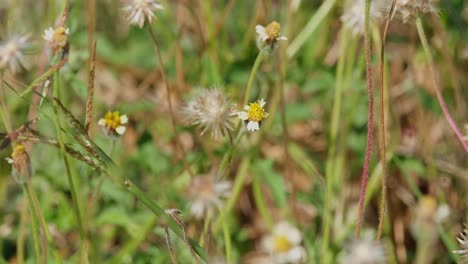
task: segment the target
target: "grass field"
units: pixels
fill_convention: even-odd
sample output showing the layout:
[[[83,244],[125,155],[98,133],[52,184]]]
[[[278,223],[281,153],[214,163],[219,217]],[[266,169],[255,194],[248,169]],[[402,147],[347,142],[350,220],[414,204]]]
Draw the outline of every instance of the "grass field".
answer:
[[[359,264],[402,263],[468,263],[467,201],[468,197],[468,92],[468,1],[459,0],[256,0],[179,0],[175,1],[135,0],[0,0],[0,263],[251,263],[342,263]]]

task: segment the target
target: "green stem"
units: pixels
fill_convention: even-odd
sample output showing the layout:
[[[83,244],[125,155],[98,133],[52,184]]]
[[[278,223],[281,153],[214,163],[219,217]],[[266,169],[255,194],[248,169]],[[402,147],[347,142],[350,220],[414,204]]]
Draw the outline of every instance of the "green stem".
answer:
[[[341,31],[340,50],[340,54],[337,67],[336,88],[334,94],[333,105],[331,117],[330,144],[326,166],[326,191],[325,206],[323,218],[324,226],[323,231],[322,252],[327,260],[329,256],[329,250],[330,232],[332,216],[332,209],[334,176],[334,170],[337,161],[336,156],[336,145],[338,130],[340,122],[341,107],[343,88],[343,78],[346,54],[349,34],[346,29]]]
[[[252,189],[255,202],[256,205],[262,217],[268,226],[271,231],[273,227],[273,223],[272,216],[269,214],[268,209],[263,198],[263,196],[261,188],[259,176],[258,174],[254,174],[253,176],[252,174]]]
[[[80,237],[80,245],[81,257],[84,262],[88,264],[88,256],[85,245],[86,241],[86,237],[81,217],[80,210],[77,193],[74,182],[72,174],[70,167],[70,163],[65,149],[64,139],[61,128],[58,110],[58,104],[56,100],[54,100],[54,118],[57,134],[59,144],[67,176],[68,181],[70,186],[70,190],[72,198],[73,209],[78,225]],[[59,74],[57,71],[54,75],[53,88],[53,92],[54,98],[59,98],[58,90],[59,88]]]
[[[219,230],[220,226],[233,209],[235,205],[244,186],[245,181],[248,175],[248,169],[250,165],[250,160],[247,158],[242,161],[242,162],[236,176],[232,192],[228,200],[218,216],[217,220],[213,223],[213,232],[215,233]]]
[[[320,24],[324,20],[335,4],[337,0],[325,0],[315,14],[311,18],[303,29],[292,42],[287,49],[287,54],[288,58],[292,58],[307,40],[317,29]]]
[[[33,237],[35,253],[36,253],[36,260],[41,260],[42,262],[40,263],[46,263],[42,257],[39,242],[39,238],[40,234],[39,233],[37,217],[36,217],[32,200],[30,193],[27,189],[26,184],[21,184],[21,185],[25,194],[26,194],[28,202],[30,212],[32,220],[31,219]],[[46,254],[48,253],[44,252],[42,253]]]
[[[227,264],[230,264],[232,259],[232,252],[231,254],[232,249],[230,235],[228,221],[223,221],[223,229],[225,245],[226,256],[226,260]]]
[[[258,54],[255,61],[251,71],[249,77],[246,90],[245,93],[243,103],[243,105],[247,105],[250,95],[254,79],[260,64],[262,60],[264,55],[264,51],[262,49]]]

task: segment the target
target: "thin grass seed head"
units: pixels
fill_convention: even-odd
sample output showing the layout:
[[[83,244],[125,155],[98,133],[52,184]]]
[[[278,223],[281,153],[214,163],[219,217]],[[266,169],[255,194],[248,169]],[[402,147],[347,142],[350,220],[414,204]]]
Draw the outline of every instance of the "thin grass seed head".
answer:
[[[222,205],[222,201],[228,197],[231,193],[232,183],[229,181],[217,181],[213,175],[208,174],[195,177],[191,182],[188,189],[188,195],[191,201],[190,208],[190,214],[194,216],[197,219],[202,219],[210,215],[212,216],[215,212],[215,211],[220,209]]]
[[[273,21],[265,27],[261,25],[256,25],[257,39],[257,45],[260,50],[265,50],[272,51],[277,46],[277,42],[286,40],[288,39],[284,36],[280,36],[280,31],[281,27],[279,23],[275,21]]]
[[[355,35],[363,35],[365,30],[365,1],[358,0],[354,0],[345,10],[344,14],[340,18],[344,26],[350,30]],[[382,17],[383,2],[380,0],[375,1],[371,1],[369,16],[370,23],[376,21]]]
[[[387,263],[387,259],[384,245],[379,242],[374,240],[372,233],[369,232],[364,234],[361,239],[355,239],[350,241],[345,250],[345,254],[340,258],[340,263],[367,264],[382,264]]]
[[[154,13],[155,11],[164,9],[162,5],[153,0],[128,0],[122,10],[127,14],[127,20],[130,25],[136,25],[142,28],[146,20],[151,25],[152,20],[156,17]]]
[[[6,158],[7,162],[12,165],[12,175],[15,180],[19,185],[27,181],[29,181],[32,175],[32,170],[31,161],[28,153],[27,152],[25,146],[20,143],[16,143],[13,148],[13,151],[10,158]]]
[[[258,101],[245,106],[244,109],[246,111],[241,111],[237,113],[237,114],[239,118],[247,123],[247,130],[251,132],[252,132],[256,131],[260,129],[260,125],[263,120],[269,116],[264,107],[266,103],[267,102],[263,99],[258,100]]]
[[[420,15],[432,13],[437,15],[439,11],[437,7],[438,0],[397,0],[395,8],[395,15],[405,23],[415,18]],[[390,7],[388,5],[388,10]],[[388,2],[391,3],[391,1]]]
[[[219,140],[226,135],[229,131],[233,131],[234,127],[236,111],[235,104],[232,104],[228,98],[218,89],[201,89],[186,105],[182,110],[185,117],[185,122],[192,125],[197,125],[201,127],[202,131],[202,135],[209,131],[214,140]]]
[[[18,72],[23,68],[27,68],[27,62],[25,58],[25,55],[31,47],[30,43],[30,39],[29,35],[14,35],[8,39],[0,44],[0,72],[7,68],[14,74]]]
[[[107,136],[113,137],[122,135],[125,133],[126,129],[125,125],[128,123],[128,117],[125,115],[120,115],[119,111],[115,111],[113,112],[109,111],[105,114],[104,118],[99,119],[98,124],[98,125],[102,127],[104,132]]]
[[[302,234],[297,228],[285,221],[275,224],[272,233],[264,237],[261,243],[262,249],[271,256],[273,263],[281,264],[286,263],[301,263],[305,260],[306,256],[306,252],[303,246],[301,245],[302,241]]]
[[[52,50],[53,54],[57,53],[64,50],[67,46],[68,44],[69,28],[66,28],[62,26],[58,26],[60,27],[54,28],[50,27],[44,31],[43,37],[46,41]]]
[[[457,240],[461,248],[460,250],[454,250],[453,253],[461,255],[462,260],[465,261],[462,263],[468,262],[468,230],[466,227],[460,234],[457,238]]]

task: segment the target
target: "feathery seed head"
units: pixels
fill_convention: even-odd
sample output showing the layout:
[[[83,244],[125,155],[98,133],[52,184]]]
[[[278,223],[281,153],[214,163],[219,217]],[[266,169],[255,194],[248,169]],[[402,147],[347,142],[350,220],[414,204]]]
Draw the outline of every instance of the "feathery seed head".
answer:
[[[141,29],[144,25],[146,20],[150,24],[155,16],[154,12],[157,10],[162,10],[163,6],[155,1],[153,0],[129,0],[123,9],[125,13],[126,11],[128,23],[134,25],[138,25]]]
[[[228,197],[231,191],[232,185],[230,181],[217,181],[213,175],[202,175],[200,176],[194,177],[189,186],[188,193],[191,201],[190,212],[195,218],[200,219],[209,215],[211,215],[222,206],[222,200]]]
[[[386,255],[384,246],[379,242],[374,240],[371,233],[365,233],[361,239],[357,240],[352,240],[349,245],[345,251],[345,253],[340,260],[340,263],[371,264],[381,264],[386,263]]]
[[[15,35],[0,45],[0,71],[7,68],[13,73],[19,72],[22,68],[26,68],[27,64],[25,58],[25,54],[30,47],[29,39],[29,35],[22,35],[24,36]]]
[[[428,13],[432,13],[437,14],[438,10],[436,6],[438,1],[439,0],[400,0],[396,2],[395,11],[395,15],[401,19],[405,23],[414,18],[420,15]]]

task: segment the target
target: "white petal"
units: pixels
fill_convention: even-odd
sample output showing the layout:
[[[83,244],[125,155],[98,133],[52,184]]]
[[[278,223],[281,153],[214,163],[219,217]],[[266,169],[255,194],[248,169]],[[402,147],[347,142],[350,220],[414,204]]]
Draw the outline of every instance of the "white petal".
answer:
[[[277,224],[274,229],[274,234],[282,236],[285,236],[292,244],[297,245],[301,243],[302,239],[302,235],[299,230],[287,222],[282,222],[278,224]]]
[[[250,106],[249,105],[245,105],[244,108],[244,110],[248,111],[250,108]]]
[[[279,36],[281,37],[276,38],[276,40],[287,40],[287,37],[283,36]]]
[[[264,27],[260,25],[257,25],[256,27],[256,31],[261,40],[264,41],[268,39],[268,36]]]
[[[291,249],[287,252],[287,257],[289,262],[292,263],[301,263],[305,258],[305,251],[303,247],[299,246],[298,246]]]
[[[238,117],[242,120],[244,120],[244,121],[248,119],[248,113],[244,111],[239,111],[241,112],[237,112]]]
[[[10,158],[5,158],[5,159],[9,164],[13,164],[15,162]]]
[[[120,135],[123,135],[125,133],[126,129],[126,127],[122,126],[120,126],[116,128],[116,132]]]
[[[105,122],[106,122],[104,118],[101,118],[100,120],[99,118],[98,125],[103,126],[105,126]]]
[[[67,35],[69,35],[69,28],[66,28],[65,33]]]
[[[261,242],[261,247],[267,252],[272,252],[273,250],[273,237],[271,235],[267,235],[269,236],[264,237]]]
[[[51,41],[53,37],[54,31],[55,30],[51,27],[50,27],[44,31],[43,38],[47,41]]]
[[[128,117],[125,115],[121,115],[120,118],[120,124],[127,124],[128,122]]]
[[[249,121],[247,125],[247,130],[252,132],[258,130],[259,130],[259,123],[255,121]]]
[[[266,102],[263,98],[259,100],[260,105],[263,107],[266,103]]]

